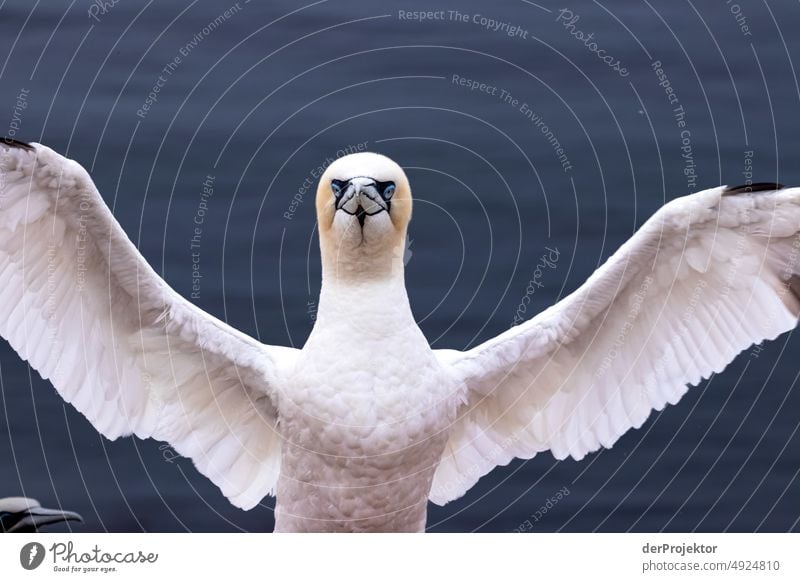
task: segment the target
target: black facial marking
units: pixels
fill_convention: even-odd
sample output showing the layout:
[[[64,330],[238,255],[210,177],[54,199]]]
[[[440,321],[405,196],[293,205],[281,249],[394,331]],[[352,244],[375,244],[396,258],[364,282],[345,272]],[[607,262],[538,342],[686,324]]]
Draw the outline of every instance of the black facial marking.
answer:
[[[396,187],[394,181],[375,181],[376,188],[383,199],[387,201],[393,196]]]
[[[348,181],[334,179],[331,183],[331,187],[333,191],[334,195],[337,199],[341,198],[348,185]]]
[[[784,185],[777,183],[759,182],[746,185],[742,185],[734,187],[728,187],[723,191],[723,195],[733,195],[757,192],[766,191],[773,191],[783,189]]]
[[[391,199],[396,189],[396,184],[392,181],[387,181],[383,182],[379,181],[375,181],[376,188],[386,204],[386,208],[387,212],[391,213]]]
[[[365,216],[377,214],[384,211],[391,212],[391,199],[394,194],[396,187],[395,182],[391,181],[379,181],[367,176],[357,176],[347,180],[332,179],[331,184],[331,188],[336,200],[336,209],[341,210],[348,214],[355,215],[363,228]],[[344,208],[344,204],[340,207],[339,203],[342,203],[344,194],[348,189],[352,180],[358,178],[365,178],[372,181],[372,184],[366,185],[375,189],[385,205],[385,208],[381,208],[377,211],[372,213],[368,213],[359,205],[355,212],[351,212]]]

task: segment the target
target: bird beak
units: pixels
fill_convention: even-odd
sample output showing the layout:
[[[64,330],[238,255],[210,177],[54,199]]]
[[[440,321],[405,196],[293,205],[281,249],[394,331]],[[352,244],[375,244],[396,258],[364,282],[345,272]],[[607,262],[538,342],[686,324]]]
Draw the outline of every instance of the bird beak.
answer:
[[[389,202],[382,197],[375,180],[367,177],[357,177],[344,182],[336,196],[335,206],[337,210],[343,211],[356,217],[361,227],[363,227],[367,216],[371,216],[389,210]]]
[[[57,523],[72,521],[83,522],[82,517],[77,513],[73,512],[36,507],[29,510],[25,516],[11,526],[7,531],[8,533],[32,531],[35,531],[42,527]]]

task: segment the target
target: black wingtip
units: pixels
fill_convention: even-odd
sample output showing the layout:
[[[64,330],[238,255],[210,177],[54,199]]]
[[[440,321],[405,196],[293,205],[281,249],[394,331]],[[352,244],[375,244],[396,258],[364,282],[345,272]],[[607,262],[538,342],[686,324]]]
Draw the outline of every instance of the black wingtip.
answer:
[[[0,138],[0,142],[10,147],[15,148],[19,148],[25,150],[33,150],[33,146],[31,144],[8,137]]]
[[[29,150],[34,150],[33,146],[27,143],[12,138],[4,137],[0,139],[0,143],[1,143],[10,147],[14,147]]]
[[[783,189],[785,186],[779,183],[759,182],[757,183],[748,184],[732,187],[728,187],[724,190],[723,195],[733,195],[757,192],[766,191],[773,191]]]

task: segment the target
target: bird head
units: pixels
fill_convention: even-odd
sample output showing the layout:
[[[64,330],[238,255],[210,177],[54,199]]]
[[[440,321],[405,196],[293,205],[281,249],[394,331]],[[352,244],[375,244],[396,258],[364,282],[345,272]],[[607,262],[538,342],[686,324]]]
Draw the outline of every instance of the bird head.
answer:
[[[42,527],[69,521],[83,521],[80,515],[69,511],[49,509],[42,507],[37,500],[23,497],[0,498],[0,533],[11,532],[29,533],[38,531]]]
[[[344,156],[333,162],[322,175],[317,190],[316,205],[324,268],[329,274],[334,267],[339,275],[382,277],[397,271],[396,249],[403,249],[408,224],[411,218],[412,200],[409,182],[402,168],[388,157],[376,153],[364,152]]]

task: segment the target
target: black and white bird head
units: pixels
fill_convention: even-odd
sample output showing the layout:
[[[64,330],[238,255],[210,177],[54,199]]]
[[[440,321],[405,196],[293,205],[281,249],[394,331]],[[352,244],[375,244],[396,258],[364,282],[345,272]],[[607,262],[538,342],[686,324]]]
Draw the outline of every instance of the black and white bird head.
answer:
[[[327,168],[319,182],[316,201],[317,213],[324,264],[347,262],[348,269],[362,267],[375,274],[383,271],[382,267],[390,266],[394,249],[403,247],[412,209],[412,199],[410,185],[403,169],[388,157],[376,153],[365,152],[348,155],[338,159]]]
[[[70,521],[83,522],[82,518],[79,514],[68,511],[43,508],[37,500],[23,497],[0,498],[0,532],[7,533],[33,533],[45,526]]]
[[[408,181],[402,168],[388,157],[370,152],[363,152],[342,157],[333,162],[321,177],[317,194],[317,210],[321,228],[327,228],[340,217],[353,221],[362,229],[366,227],[370,217],[385,214],[384,218],[389,220],[395,228],[402,229],[407,225],[411,214],[411,194]]]

